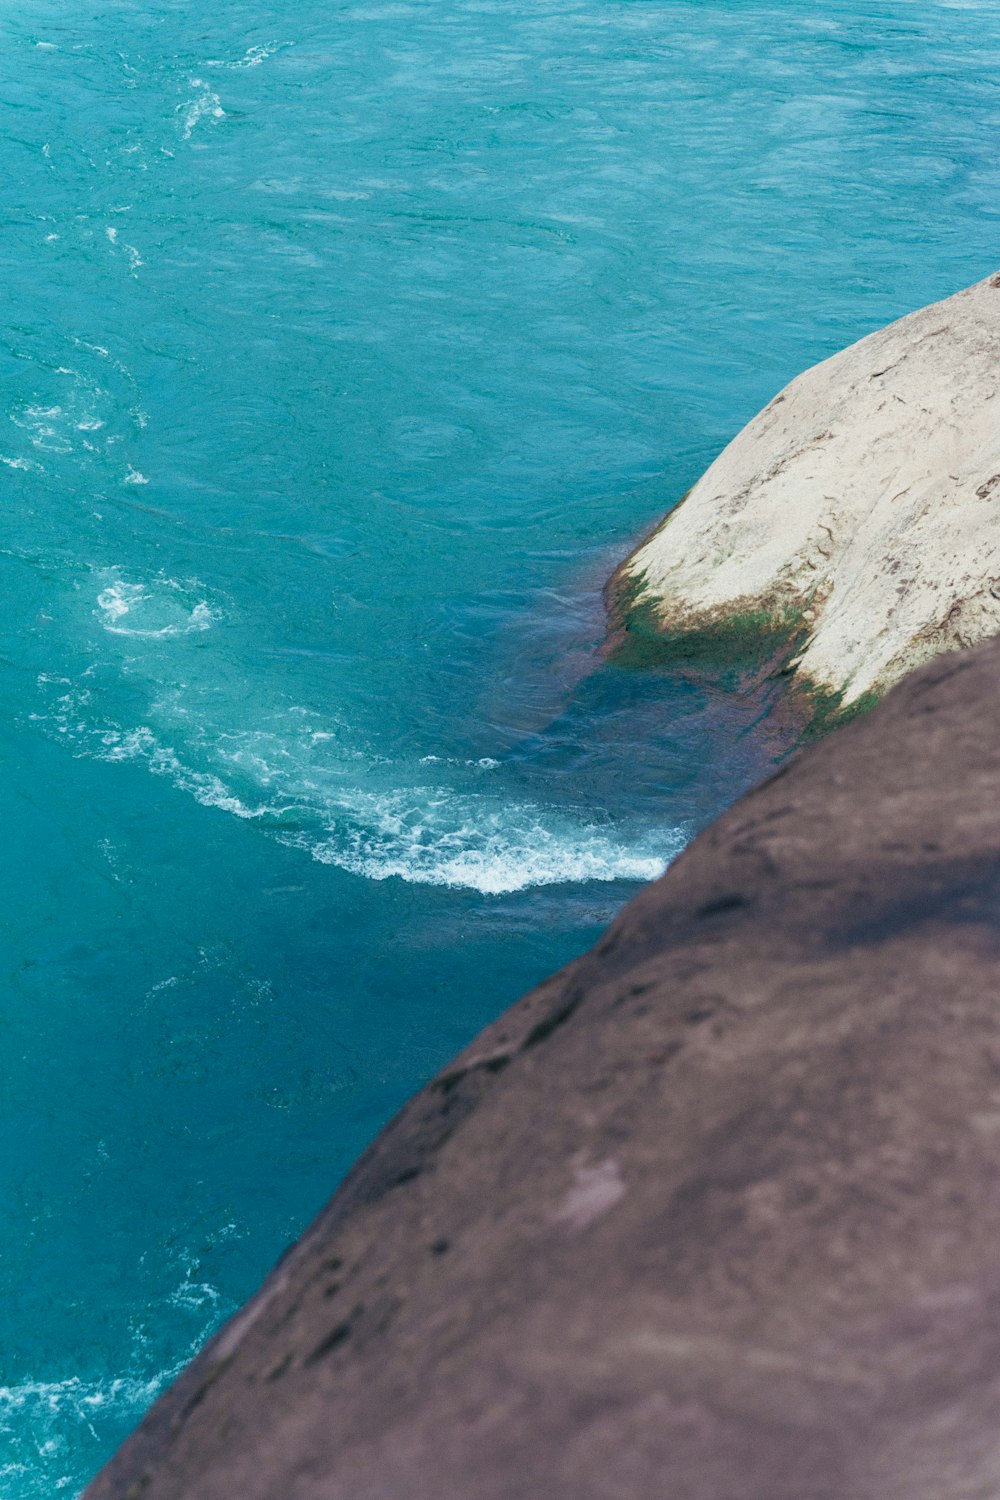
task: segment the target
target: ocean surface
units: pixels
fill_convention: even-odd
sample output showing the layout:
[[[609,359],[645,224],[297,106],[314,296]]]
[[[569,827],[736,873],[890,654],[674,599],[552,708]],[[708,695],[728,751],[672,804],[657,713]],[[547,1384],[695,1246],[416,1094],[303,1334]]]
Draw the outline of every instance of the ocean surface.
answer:
[[[796,371],[893,317],[987,274],[1000,263],[1000,7],[962,0],[297,0],[25,0],[2,6],[0,422],[0,785],[4,857],[0,871],[0,1497],[74,1496],[198,1344],[247,1295],[401,1101],[517,994],[587,946],[617,908],[780,753],[755,708],[659,671],[628,671],[602,662],[600,587],[609,570],[747,419]]]

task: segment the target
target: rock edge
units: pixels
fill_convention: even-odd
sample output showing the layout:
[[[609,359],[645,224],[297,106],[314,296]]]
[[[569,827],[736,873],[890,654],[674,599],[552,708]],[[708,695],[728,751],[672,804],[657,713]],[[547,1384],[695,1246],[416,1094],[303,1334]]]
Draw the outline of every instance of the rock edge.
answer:
[[[185,1371],[85,1494],[88,1500],[569,1500],[994,1500],[1000,1480],[1000,922],[1000,642],[926,665],[869,714],[812,746],[725,815],[620,914],[595,949],[514,1006],[404,1108],[256,1295]]]

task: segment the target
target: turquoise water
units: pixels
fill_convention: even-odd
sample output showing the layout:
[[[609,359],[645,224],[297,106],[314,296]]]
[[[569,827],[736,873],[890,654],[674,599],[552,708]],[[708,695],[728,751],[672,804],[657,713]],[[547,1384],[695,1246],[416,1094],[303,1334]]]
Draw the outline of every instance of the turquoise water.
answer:
[[[402,1098],[521,990],[576,953],[701,824],[764,772],[781,748],[747,706],[658,674],[601,665],[599,585],[615,561],[776,388],[800,368],[886,320],[994,270],[998,255],[1000,14],[991,4],[815,0],[453,0],[46,4],[24,0],[2,19],[0,536],[5,630],[0,659],[0,796],[5,834],[0,951],[0,1494],[7,1500],[75,1494],[205,1335],[245,1297]]]

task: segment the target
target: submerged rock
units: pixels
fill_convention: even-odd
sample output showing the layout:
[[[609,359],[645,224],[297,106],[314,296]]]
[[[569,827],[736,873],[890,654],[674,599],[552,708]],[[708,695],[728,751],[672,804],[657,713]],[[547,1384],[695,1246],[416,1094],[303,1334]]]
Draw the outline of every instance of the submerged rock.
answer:
[[[812,746],[715,824],[621,914],[593,951],[514,1006],[401,1112],[259,1292],[202,1352],[87,1492],[91,1500],[780,1500],[989,1500],[1000,1491],[1000,642],[926,665],[872,713]]]
[[[620,567],[609,588],[611,615],[624,653],[655,649],[665,657],[782,658],[819,709],[844,712],[866,707],[914,667],[940,652],[974,644],[1000,629],[1000,276],[995,276],[871,335],[796,378],[735,438],[654,534]]]

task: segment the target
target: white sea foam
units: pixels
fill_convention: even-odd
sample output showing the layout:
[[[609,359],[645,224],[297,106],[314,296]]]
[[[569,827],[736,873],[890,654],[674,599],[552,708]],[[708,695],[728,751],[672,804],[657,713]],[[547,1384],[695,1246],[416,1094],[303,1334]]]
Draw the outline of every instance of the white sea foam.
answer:
[[[107,226],[106,231],[106,236],[112,246],[124,250],[128,258],[130,270],[134,272],[144,265],[144,261],[135,245],[119,240],[119,229],[114,226]]]
[[[150,702],[148,722],[127,727],[100,717],[100,700],[85,679],[74,684],[40,682],[41,690],[51,695],[48,715],[38,715],[53,734],[73,741],[79,753],[107,761],[140,763],[205,806],[256,824],[280,841],[322,863],[377,882],[395,878],[417,884],[473,889],[485,895],[512,893],[532,887],[614,881],[644,882],[658,877],[687,840],[681,828],[624,829],[586,813],[505,795],[502,763],[493,758],[424,757],[418,762],[391,762],[362,753],[332,726],[321,726],[303,709],[285,709],[261,729],[222,729],[193,718],[188,693],[177,690]],[[142,612],[162,607],[150,587],[117,579],[103,590],[97,603],[107,632],[150,638],[178,628]],[[181,608],[182,629],[198,628],[196,612]]]
[[[167,1373],[147,1378],[123,1376],[104,1381],[89,1382],[75,1376],[52,1382],[29,1380],[14,1386],[0,1386],[0,1432],[4,1421],[13,1412],[33,1407],[41,1413],[53,1415],[66,1408],[93,1432],[92,1419],[97,1412],[114,1404],[142,1408],[155,1396]]]
[[[48,1500],[52,1494],[73,1493],[78,1483],[78,1442],[98,1444],[101,1440],[98,1424],[109,1419],[119,1426],[137,1421],[166,1384],[179,1370],[180,1366],[151,1375],[127,1375],[100,1380],[87,1380],[74,1376],[55,1381],[31,1380],[0,1387],[0,1445],[5,1451],[0,1463],[0,1494],[16,1483],[18,1496]]]
[[[217,59],[206,62],[204,66],[212,68],[227,69],[242,69],[255,68],[279,51],[293,44],[287,43],[272,42],[264,45],[253,45],[247,48],[243,56],[234,60]]]
[[[62,406],[57,404],[46,406],[38,404],[28,404],[11,413],[11,420],[27,434],[30,441],[35,448],[46,452],[67,453],[72,452],[73,442],[66,436],[65,429],[67,414]]]
[[[154,640],[188,635],[209,630],[220,616],[206,600],[195,597],[197,582],[182,583],[168,578],[159,578],[150,584],[134,583],[115,578],[98,593],[95,613],[108,633]],[[131,468],[124,482],[138,484],[147,482],[141,474]]]
[[[25,454],[11,454],[5,461],[9,466],[43,471],[51,456],[58,458],[70,456],[89,463],[88,455],[109,451],[124,439],[121,416],[127,408],[120,389],[121,382],[112,375],[112,384],[119,387],[118,391],[108,388],[85,366],[95,363],[89,356],[96,354],[107,360],[126,385],[126,402],[133,393],[134,382],[127,368],[99,347],[74,339],[74,345],[88,357],[78,363],[55,366],[45,372],[48,399],[15,404],[10,411],[10,420],[38,455],[30,458]],[[129,247],[118,244],[119,251],[127,251]]]
[[[151,1368],[145,1335],[133,1330],[131,1369],[104,1377],[72,1375],[59,1379],[30,1378],[0,1386],[0,1495],[6,1495],[16,1483],[19,1500],[50,1500],[51,1495],[76,1492],[83,1455],[91,1455],[91,1467],[106,1453],[108,1437],[136,1423],[167,1384],[177,1376],[228,1310],[217,1287],[198,1278],[199,1258],[190,1251],[180,1257],[181,1280],[165,1300],[168,1305],[185,1315],[192,1338],[165,1369]],[[236,1223],[228,1223],[213,1235],[215,1243],[238,1236]],[[107,1148],[102,1141],[98,1149],[106,1156]]]
[[[414,787],[377,794],[354,792],[343,799],[342,817],[329,819],[325,836],[302,833],[282,836],[283,841],[305,849],[316,859],[377,881],[398,877],[412,883],[470,888],[489,895],[509,893],[539,886],[596,881],[646,881],[657,878],[684,842],[680,830],[667,830],[633,844],[601,829],[575,822],[558,811],[515,802],[505,803],[493,796],[460,795],[440,788]]]
[[[529,843],[505,831],[486,836],[474,826],[460,829],[441,848],[415,842],[393,848],[391,842],[374,839],[371,848],[342,849],[336,840],[313,842],[298,840],[318,860],[380,882],[396,876],[410,883],[473,889],[487,895],[499,895],[547,885],[622,881],[643,882],[655,879],[664,872],[669,860],[661,853],[643,855],[596,835],[557,836],[540,827]]]
[[[196,97],[177,107],[177,112],[181,115],[182,139],[186,140],[190,139],[196,127],[205,119],[217,121],[226,116],[219,95],[211,89],[199,78],[191,78],[190,87],[202,90]]]
[[[97,758],[109,761],[142,761],[153,774],[167,777],[179,789],[186,792],[202,805],[217,808],[243,819],[263,818],[274,813],[265,805],[251,806],[233,793],[219,777],[209,772],[198,771],[184,764],[174,750],[161,744],[149,726],[140,726],[131,730],[105,729],[91,749]]]
[[[328,779],[297,776],[248,746],[226,754],[227,761],[253,777],[259,796],[243,797],[218,773],[192,769],[147,726],[127,732],[106,731],[98,755],[109,760],[140,760],[203,805],[271,826],[282,843],[301,849],[318,861],[379,882],[394,877],[413,883],[473,889],[489,895],[517,892],[531,887],[595,881],[647,881],[657,878],[686,841],[680,829],[665,829],[632,844],[593,826],[575,824],[559,811],[436,787],[416,786],[377,792],[343,784],[342,775]],[[288,820],[307,825],[285,833]]]

